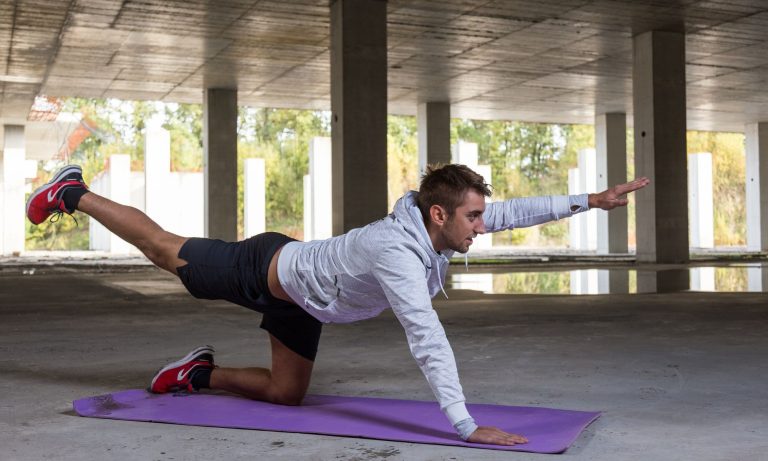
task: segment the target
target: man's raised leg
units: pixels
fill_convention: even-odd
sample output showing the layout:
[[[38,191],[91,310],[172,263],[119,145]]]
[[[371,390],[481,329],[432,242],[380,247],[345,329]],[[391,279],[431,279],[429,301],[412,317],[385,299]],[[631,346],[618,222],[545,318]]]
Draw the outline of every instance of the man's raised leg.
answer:
[[[181,246],[186,242],[187,238],[173,234],[162,229],[159,225],[138,209],[117,203],[89,191],[81,197],[77,209],[95,219],[116,235],[135,246],[149,259],[157,266],[177,275],[176,268],[185,265],[187,262],[178,257]]]
[[[135,246],[155,264],[176,275],[176,268],[185,265],[185,261],[178,258],[178,252],[187,239],[165,231],[145,214],[135,208],[119,204],[89,191],[83,179],[81,166],[75,165],[67,165],[55,173],[50,181],[35,190],[30,196],[26,205],[26,215],[33,224],[40,224],[50,217],[55,218],[65,213],[72,214],[76,210],[80,210],[98,221],[112,232]]]

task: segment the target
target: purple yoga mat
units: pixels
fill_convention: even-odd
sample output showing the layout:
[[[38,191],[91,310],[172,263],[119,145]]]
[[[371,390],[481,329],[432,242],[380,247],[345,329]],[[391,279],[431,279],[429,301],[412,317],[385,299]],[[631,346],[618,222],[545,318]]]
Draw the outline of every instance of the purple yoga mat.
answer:
[[[215,427],[306,433],[491,449],[549,453],[560,453],[566,450],[584,428],[600,416],[600,412],[591,412],[481,404],[467,404],[468,409],[475,419],[484,425],[496,426],[506,431],[523,435],[529,439],[528,443],[509,447],[505,446],[473,444],[461,441],[435,402],[317,395],[308,395],[301,406],[294,407],[275,405],[227,395],[195,394],[151,394],[144,390],[129,390],[120,392],[76,400],[73,405],[79,416],[113,419]]]

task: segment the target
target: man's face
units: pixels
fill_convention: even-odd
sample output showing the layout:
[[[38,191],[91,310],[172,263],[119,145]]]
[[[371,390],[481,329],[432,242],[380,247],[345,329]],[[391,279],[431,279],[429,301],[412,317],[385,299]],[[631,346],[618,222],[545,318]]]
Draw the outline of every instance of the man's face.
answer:
[[[482,215],[485,209],[485,199],[483,195],[479,194],[473,190],[469,190],[466,194],[463,202],[445,222],[441,230],[442,239],[446,247],[460,253],[465,253],[469,250],[469,246],[473,243],[473,239],[479,234],[484,234],[486,230]]]

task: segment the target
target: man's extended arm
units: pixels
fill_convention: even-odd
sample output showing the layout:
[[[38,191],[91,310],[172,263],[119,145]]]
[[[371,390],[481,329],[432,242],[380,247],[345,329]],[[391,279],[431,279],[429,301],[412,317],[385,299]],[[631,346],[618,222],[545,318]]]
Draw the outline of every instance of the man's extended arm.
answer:
[[[567,217],[594,208],[609,210],[627,204],[626,194],[647,186],[651,182],[646,178],[642,177],[628,183],[615,186],[599,193],[564,196],[550,196],[517,198],[499,202],[492,202],[487,205],[483,218],[488,232],[494,232],[521,227],[527,227],[540,224]]]

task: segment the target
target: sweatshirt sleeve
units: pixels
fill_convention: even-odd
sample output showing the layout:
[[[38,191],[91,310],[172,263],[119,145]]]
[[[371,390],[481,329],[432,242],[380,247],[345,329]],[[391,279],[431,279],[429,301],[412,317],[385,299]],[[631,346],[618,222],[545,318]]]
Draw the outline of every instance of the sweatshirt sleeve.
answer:
[[[488,232],[494,232],[521,227],[528,227],[567,217],[588,210],[588,193],[578,195],[562,196],[527,197],[512,199],[500,202],[492,202],[487,204],[483,217]]]
[[[381,254],[375,266],[374,275],[382,287],[395,315],[404,328],[411,353],[427,380],[442,410],[454,426],[458,423],[470,417],[465,405],[465,399],[459,380],[455,359],[442,325],[431,303],[428,288],[424,264],[419,256],[406,250],[394,248]]]

